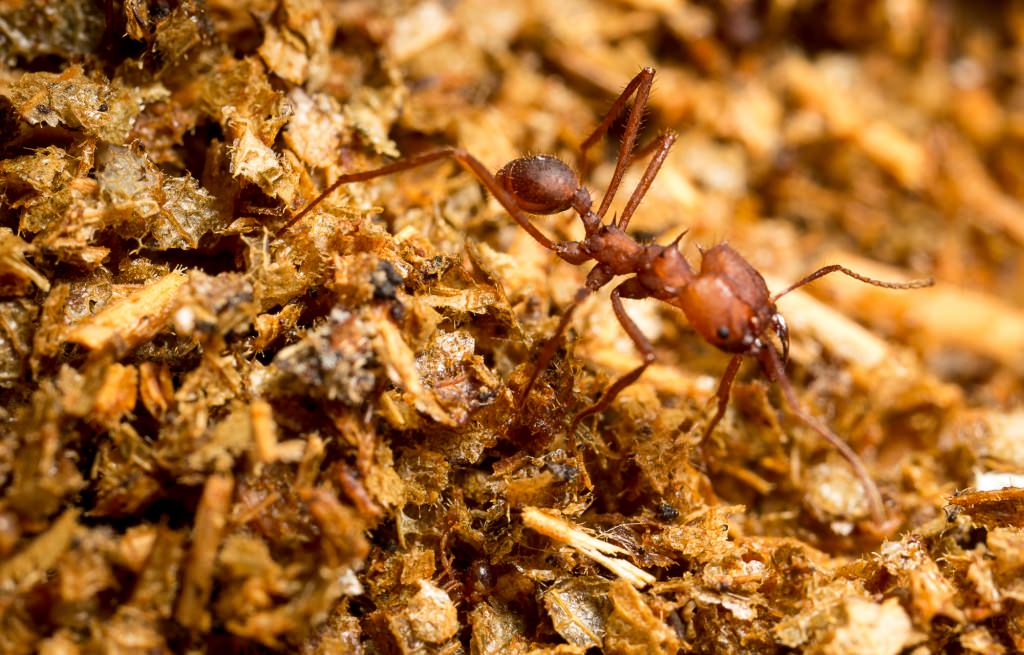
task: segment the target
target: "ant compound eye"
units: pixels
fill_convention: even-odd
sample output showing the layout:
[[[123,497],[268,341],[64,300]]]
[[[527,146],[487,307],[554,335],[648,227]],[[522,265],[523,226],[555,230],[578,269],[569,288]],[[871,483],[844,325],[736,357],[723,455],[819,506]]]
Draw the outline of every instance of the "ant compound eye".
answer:
[[[719,339],[724,340],[728,339],[730,335],[730,331],[728,327],[725,326],[721,326],[717,328],[716,334]]]

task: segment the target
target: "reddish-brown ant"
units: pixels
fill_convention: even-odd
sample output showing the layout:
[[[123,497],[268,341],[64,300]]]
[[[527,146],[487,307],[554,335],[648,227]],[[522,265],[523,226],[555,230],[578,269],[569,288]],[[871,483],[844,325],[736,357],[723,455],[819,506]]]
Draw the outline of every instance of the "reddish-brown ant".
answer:
[[[572,418],[571,435],[582,418],[604,410],[623,389],[634,383],[655,359],[654,347],[626,313],[621,299],[657,298],[681,309],[694,329],[710,344],[733,355],[717,387],[717,409],[704,431],[707,439],[725,413],[732,385],[744,356],[754,356],[769,379],[776,381],[793,414],[827,441],[848,461],[866,490],[875,523],[884,524],[885,512],[881,495],[858,455],[826,426],[801,408],[784,368],[790,342],[785,321],[776,308],[776,301],[788,292],[835,271],[869,284],[897,290],[931,286],[931,279],[898,284],[869,278],[837,264],[823,267],[780,292],[771,295],[761,274],[735,250],[723,243],[702,252],[700,271],[695,271],[677,248],[681,235],[668,245],[640,244],[626,233],[631,217],[651,185],[677,136],[668,130],[640,151],[654,153],[638,184],[617,219],[602,223],[634,154],[634,147],[654,76],[653,68],[645,68],[631,80],[591,135],[580,146],[577,163],[578,173],[553,155],[535,155],[512,160],[494,175],[477,159],[461,148],[448,147],[403,159],[379,168],[340,176],[313,201],[289,219],[279,233],[289,228],[341,185],[393,174],[443,159],[453,159],[477,178],[519,225],[541,245],[573,265],[595,260],[584,285],[562,316],[554,336],[545,343],[531,377],[519,395],[522,403],[555,353],[575,309],[589,296],[619,275],[632,276],[615,286],[610,295],[615,316],[642,355],[642,363],[610,385],[596,402]],[[582,186],[587,150],[603,137],[634,95],[611,181],[596,213],[588,190]],[[553,242],[532,224],[528,214],[554,214],[571,208],[581,218],[586,236],[580,241]],[[772,332],[778,339],[781,352],[771,339]]]

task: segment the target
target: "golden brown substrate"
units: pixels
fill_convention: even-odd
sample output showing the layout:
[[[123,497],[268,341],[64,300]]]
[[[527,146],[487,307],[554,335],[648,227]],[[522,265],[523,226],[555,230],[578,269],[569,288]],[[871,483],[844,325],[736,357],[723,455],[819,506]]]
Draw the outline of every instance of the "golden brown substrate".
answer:
[[[998,489],[1024,470],[1024,10],[1012,3],[822,0],[787,2],[318,0],[80,1],[7,0],[0,10],[0,654],[238,652],[455,654],[710,653],[1006,653],[1024,650],[1024,506],[1018,490]],[[726,357],[695,335],[677,309],[649,300],[626,305],[659,359],[609,407],[567,435],[569,420],[639,361],[604,295],[590,300],[575,314],[568,341],[526,400],[519,397],[539,350],[587,274],[545,252],[456,164],[443,163],[341,189],[285,231],[288,219],[336,177],[442,145],[460,145],[495,170],[525,153],[551,153],[568,160],[625,83],[647,64],[658,69],[641,143],[670,127],[681,135],[629,229],[639,240],[665,243],[686,228],[686,256],[727,239],[779,290],[821,264],[837,262],[881,279],[935,276],[934,289],[895,292],[827,278],[780,301],[793,337],[788,371],[802,403],[861,454],[886,500],[893,527],[870,521],[868,498],[848,464],[786,411],[776,388],[751,365],[741,371],[729,411],[711,439],[701,440]],[[613,170],[616,127],[586,181],[598,201]],[[579,222],[568,213],[536,222],[559,239],[580,238]],[[609,215],[621,210],[643,167],[633,166]]]

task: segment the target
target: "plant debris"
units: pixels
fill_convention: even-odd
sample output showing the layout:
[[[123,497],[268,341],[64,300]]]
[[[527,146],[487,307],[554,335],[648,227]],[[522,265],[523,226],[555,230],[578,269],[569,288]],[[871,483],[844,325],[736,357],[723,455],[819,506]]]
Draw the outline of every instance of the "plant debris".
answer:
[[[393,653],[401,655],[763,653],[1008,653],[1024,651],[1024,11],[1019,3],[819,0],[784,2],[366,0],[21,2],[0,5],[0,653]],[[645,65],[658,70],[640,144],[671,128],[680,136],[629,226],[637,241],[663,243],[686,229],[685,257],[726,240],[780,290],[822,264],[840,263],[871,277],[900,281],[934,275],[934,288],[893,292],[832,275],[779,301],[793,335],[787,371],[802,404],[858,452],[881,491],[891,523],[876,525],[864,489],[843,458],[785,410],[784,398],[753,370],[742,369],[719,429],[703,440],[725,359],[665,304],[629,301],[626,309],[654,346],[658,362],[571,435],[569,421],[640,360],[603,293],[575,311],[566,340],[523,398],[541,350],[588,274],[542,249],[471,176],[449,161],[341,187],[298,216],[336,178],[449,144],[462,147],[494,170],[525,153],[550,153],[570,162],[619,91]],[[608,188],[622,124],[615,123],[604,145],[590,149],[586,184],[596,199]],[[537,218],[537,228],[559,240],[580,238],[581,226],[567,215]],[[643,165],[627,170],[622,188],[636,187]],[[621,215],[629,194],[621,193],[606,215]]]

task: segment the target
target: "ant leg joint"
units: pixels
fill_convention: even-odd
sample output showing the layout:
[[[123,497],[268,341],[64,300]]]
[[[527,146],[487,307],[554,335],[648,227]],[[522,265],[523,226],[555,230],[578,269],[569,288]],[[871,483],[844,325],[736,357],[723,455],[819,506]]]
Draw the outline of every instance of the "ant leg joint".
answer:
[[[579,242],[571,241],[573,242],[563,242],[555,244],[554,250],[557,255],[564,260],[575,265],[579,265],[593,258],[583,250]]]

